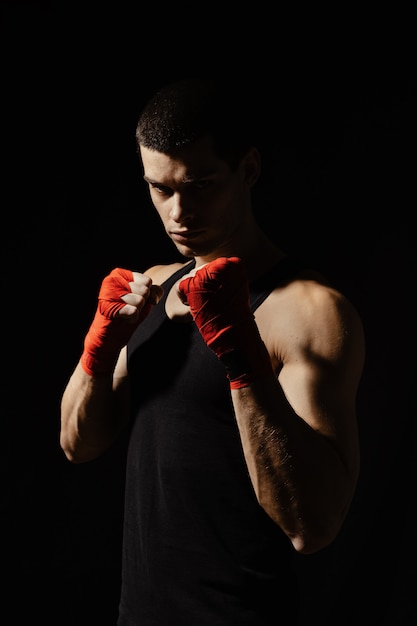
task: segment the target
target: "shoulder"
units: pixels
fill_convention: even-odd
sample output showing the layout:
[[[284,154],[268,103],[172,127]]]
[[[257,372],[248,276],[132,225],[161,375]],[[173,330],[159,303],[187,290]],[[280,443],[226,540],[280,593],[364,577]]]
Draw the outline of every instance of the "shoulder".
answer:
[[[347,356],[349,352],[353,352],[362,359],[364,348],[364,339],[362,321],[356,309],[344,294],[328,284],[319,275],[300,274],[296,279],[274,289],[265,301],[256,312],[256,319],[265,342],[282,363],[292,359],[303,359],[307,355],[325,359],[327,361],[337,361]]]
[[[273,310],[278,307],[291,314],[291,318],[310,324],[314,327],[316,322],[323,323],[330,323],[337,320],[359,320],[358,314],[353,305],[342,292],[328,284],[318,276],[308,276],[302,275],[283,286],[278,287],[271,292],[269,304]]]
[[[360,317],[355,307],[343,293],[328,283],[320,274],[309,272],[301,272],[291,280],[274,288],[259,309],[265,314],[272,315],[274,320],[278,315],[281,320],[290,317],[294,322],[299,321],[305,323],[309,323],[314,327],[317,320],[321,323],[336,320],[351,320],[360,323]]]

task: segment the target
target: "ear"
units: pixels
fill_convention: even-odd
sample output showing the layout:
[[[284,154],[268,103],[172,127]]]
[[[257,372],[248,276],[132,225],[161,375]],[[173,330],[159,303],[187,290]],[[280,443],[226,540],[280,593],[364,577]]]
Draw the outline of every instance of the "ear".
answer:
[[[259,151],[256,147],[252,147],[246,154],[243,158],[241,165],[244,178],[245,182],[251,187],[256,183],[260,175],[261,165],[261,159]]]

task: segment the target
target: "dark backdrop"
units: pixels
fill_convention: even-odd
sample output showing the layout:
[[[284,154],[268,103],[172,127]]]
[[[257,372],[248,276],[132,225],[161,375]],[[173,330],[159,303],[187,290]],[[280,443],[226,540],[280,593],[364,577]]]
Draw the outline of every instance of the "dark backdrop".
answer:
[[[140,107],[158,85],[185,74],[206,71],[240,73],[251,85],[265,114],[265,166],[255,197],[259,219],[285,250],[305,256],[329,275],[353,300],[364,319],[368,349],[367,362],[358,402],[362,449],[362,473],[353,507],[341,535],[331,548],[311,557],[294,559],[303,592],[299,609],[302,625],[363,626],[408,626],[417,617],[415,595],[415,544],[411,513],[415,505],[416,467],[414,376],[411,357],[414,341],[411,299],[415,286],[415,238],[410,219],[415,207],[416,76],[406,49],[396,56],[356,29],[323,38],[323,33],[287,16],[276,18],[261,6],[226,22],[220,6],[211,4],[203,13],[190,3],[126,11],[111,5],[94,11],[88,4],[0,2],[2,78],[2,313],[3,513],[3,611],[14,625],[35,621],[56,626],[115,626],[120,579],[120,548],[123,493],[123,444],[96,462],[80,466],[69,465],[58,446],[60,396],[82,348],[82,340],[95,309],[96,295],[102,278],[114,265],[144,270],[148,265],[177,258],[149,203],[135,151],[134,130]]]

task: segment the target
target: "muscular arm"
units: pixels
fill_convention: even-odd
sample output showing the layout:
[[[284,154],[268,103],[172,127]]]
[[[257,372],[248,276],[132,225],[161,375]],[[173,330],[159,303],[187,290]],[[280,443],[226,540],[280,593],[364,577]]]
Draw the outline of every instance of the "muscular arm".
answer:
[[[85,462],[96,458],[106,451],[125,426],[128,419],[128,382],[126,360],[126,344],[136,328],[146,316],[152,306],[158,303],[163,293],[161,286],[152,284],[152,279],[149,275],[116,268],[104,279],[99,293],[97,310],[84,342],[84,349],[79,362],[71,376],[62,396],[60,444],[67,458],[75,463]]]
[[[356,395],[364,359],[364,341],[362,327],[357,313],[341,294],[317,282],[305,280],[299,280],[274,291],[258,310],[255,324],[246,307],[238,285],[241,280],[240,270],[231,263],[218,260],[181,284],[203,338],[228,367],[232,398],[247,465],[258,501],[268,514],[285,532],[297,551],[305,553],[315,552],[328,545],[338,534],[349,507],[356,485],[359,468],[359,452],[355,405]],[[267,347],[266,357],[261,346]]]
[[[282,363],[278,379],[273,376],[262,377],[242,389],[232,390],[232,398],[248,468],[258,500],[266,511],[284,530],[297,550],[305,553],[314,552],[329,544],[337,535],[347,513],[356,485],[359,469],[359,451],[355,404],[357,388],[363,367],[364,345],[362,326],[354,308],[339,294],[318,284],[306,282],[290,286],[283,294],[271,299],[260,322],[265,328],[266,345]],[[283,307],[286,314],[274,314],[275,307]]]

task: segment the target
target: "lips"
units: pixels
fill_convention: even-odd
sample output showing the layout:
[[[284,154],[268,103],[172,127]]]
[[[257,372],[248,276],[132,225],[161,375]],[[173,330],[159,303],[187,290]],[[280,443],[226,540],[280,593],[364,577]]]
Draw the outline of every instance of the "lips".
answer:
[[[176,232],[171,232],[171,238],[176,241],[181,242],[187,242],[197,237],[201,234],[202,231],[174,231]]]

